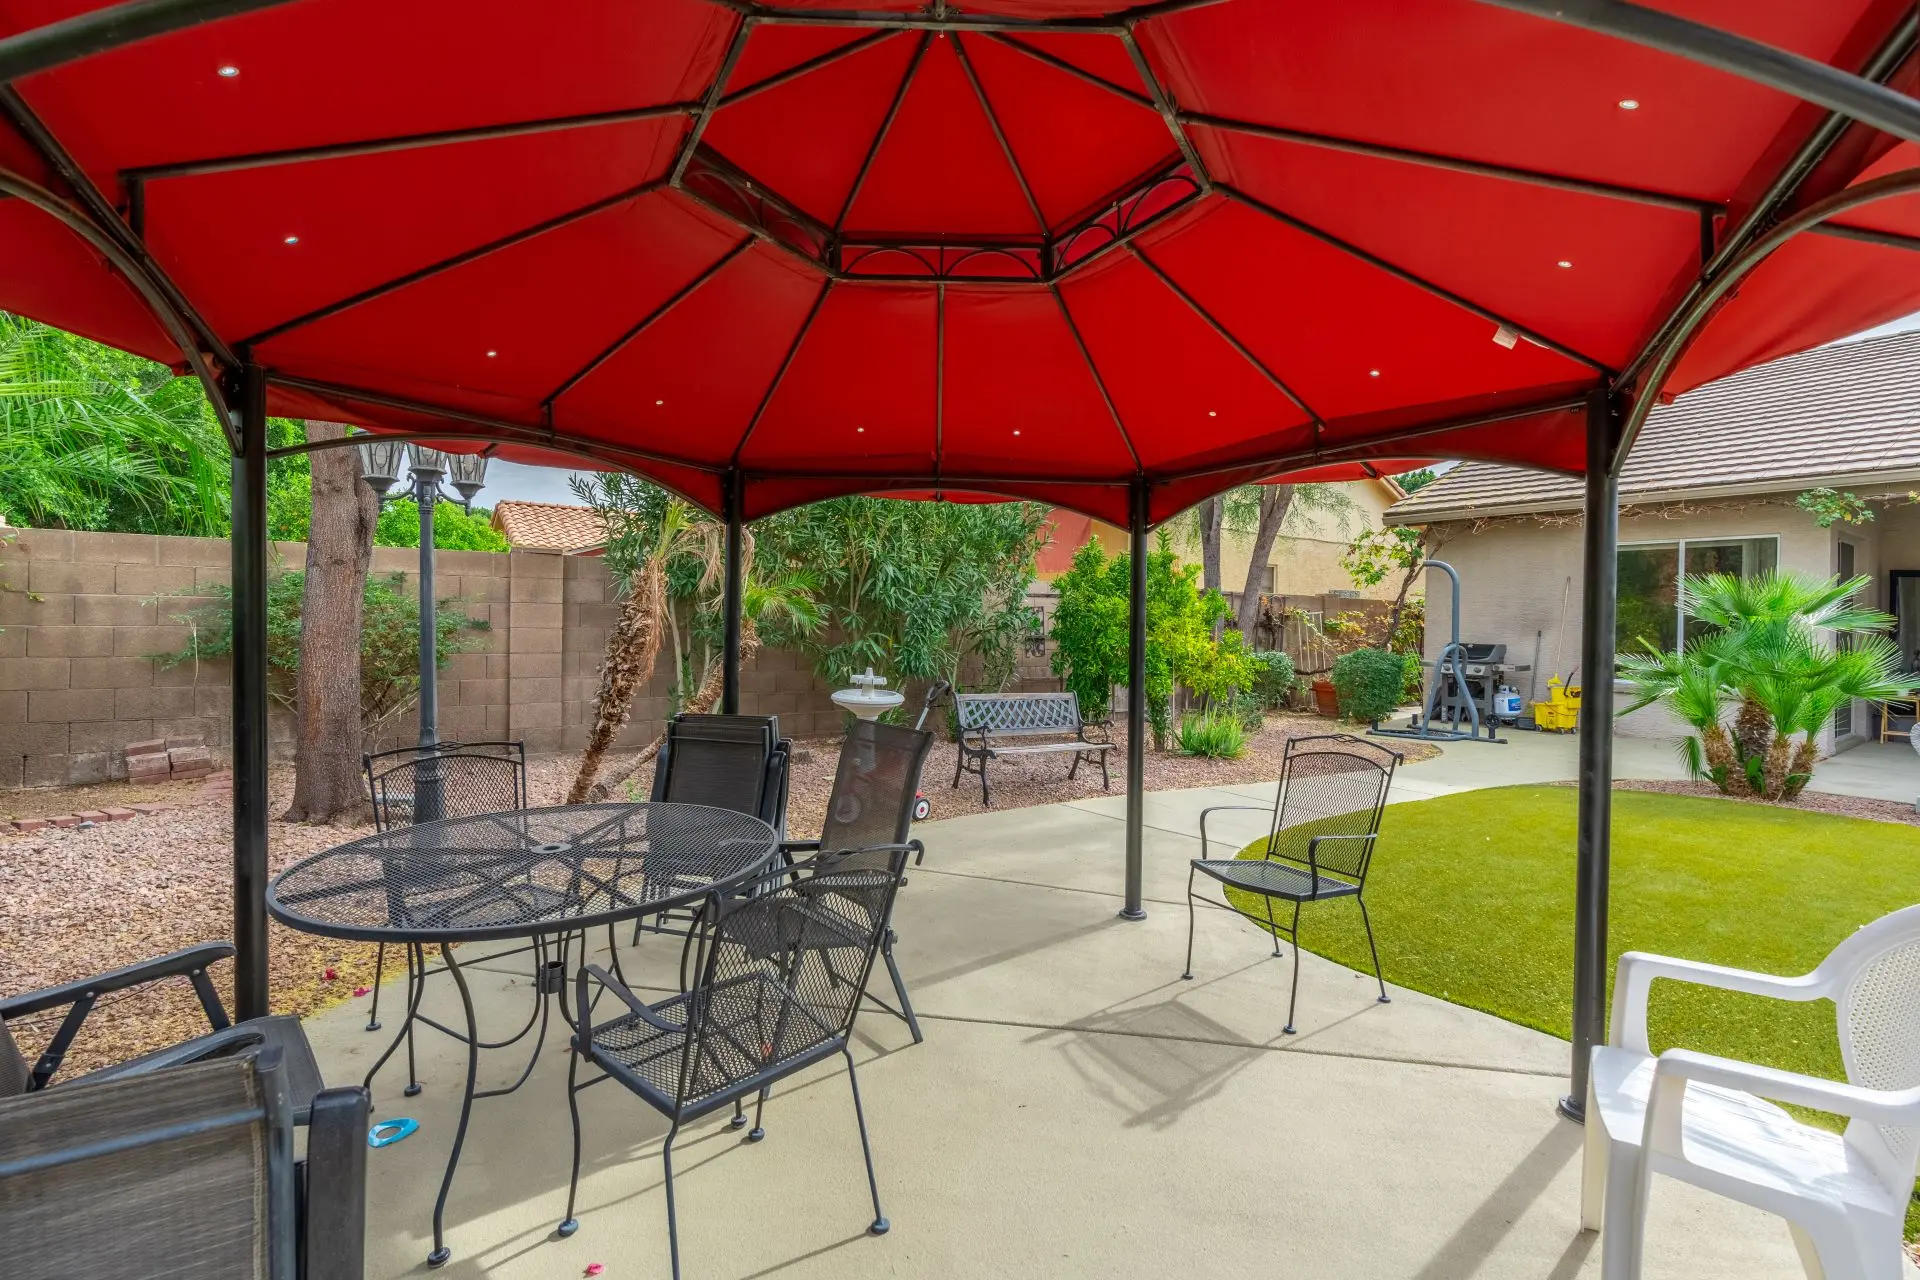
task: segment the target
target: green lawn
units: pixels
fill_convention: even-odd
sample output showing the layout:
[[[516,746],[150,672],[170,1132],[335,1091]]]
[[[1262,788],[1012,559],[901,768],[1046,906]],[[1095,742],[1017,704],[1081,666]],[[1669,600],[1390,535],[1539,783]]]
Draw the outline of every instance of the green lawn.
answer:
[[[1920,828],[1731,801],[1641,792],[1614,794],[1609,954],[1645,950],[1784,975],[1804,973],[1858,926],[1920,900]],[[1571,1020],[1576,794],[1572,787],[1532,786],[1477,791],[1387,807],[1366,893],[1386,980],[1567,1038]],[[1843,1077],[1831,1002],[1789,1003],[1656,981],[1649,1006],[1653,1048],[1683,1047],[1832,1078]],[[1358,909],[1347,900],[1308,906],[1301,914],[1302,947],[1362,971],[1371,970]],[[1259,913],[1258,898],[1241,898],[1241,909]],[[1909,1216],[1909,1234],[1920,1228],[1920,1205]],[[1254,842],[1240,856],[1260,856],[1263,842]]]

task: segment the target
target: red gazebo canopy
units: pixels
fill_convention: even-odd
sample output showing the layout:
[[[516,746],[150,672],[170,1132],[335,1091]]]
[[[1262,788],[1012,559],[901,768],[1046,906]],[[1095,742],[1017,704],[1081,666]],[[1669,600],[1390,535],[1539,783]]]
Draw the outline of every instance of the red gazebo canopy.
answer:
[[[157,36],[20,79],[6,97],[1,152],[0,305],[166,362],[184,361],[164,313],[207,367],[264,366],[271,412],[490,437],[501,456],[540,459],[559,449],[643,472],[712,509],[737,474],[747,516],[849,492],[965,492],[1036,498],[1126,524],[1128,484],[1147,480],[1155,521],[1234,482],[1372,460],[1449,455],[1580,471],[1588,391],[1640,391],[1652,343],[1729,234],[1916,160],[1914,145],[1852,126],[1781,200],[1778,182],[1829,114],[1767,87],[1654,50],[1470,0],[1345,4],[1175,0],[1119,12],[1109,0],[1009,0],[839,13],[802,0],[562,0],[533,9],[507,0],[298,0]],[[1671,392],[1920,308],[1920,197],[1862,208],[1780,250],[1723,305],[1664,389]],[[1911,2],[1866,0],[1761,7],[1732,0],[1670,0],[1660,8],[1843,68],[1911,84]],[[6,0],[0,35],[32,30],[93,7],[68,0]]]

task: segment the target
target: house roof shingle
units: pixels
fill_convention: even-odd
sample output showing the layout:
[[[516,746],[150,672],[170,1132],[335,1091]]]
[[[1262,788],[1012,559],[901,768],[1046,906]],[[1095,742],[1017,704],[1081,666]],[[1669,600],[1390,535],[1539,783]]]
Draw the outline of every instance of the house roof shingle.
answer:
[[[1825,484],[1855,486],[1920,480],[1920,331],[1830,345],[1776,360],[1701,387],[1652,412],[1621,474],[1621,501],[1631,503],[1779,491]],[[1581,478],[1479,462],[1466,462],[1388,509],[1387,522],[1397,524],[1580,508],[1584,492]]]
[[[492,526],[502,534],[514,551],[578,552],[599,547],[606,539],[600,519],[590,507],[504,499],[493,508]]]

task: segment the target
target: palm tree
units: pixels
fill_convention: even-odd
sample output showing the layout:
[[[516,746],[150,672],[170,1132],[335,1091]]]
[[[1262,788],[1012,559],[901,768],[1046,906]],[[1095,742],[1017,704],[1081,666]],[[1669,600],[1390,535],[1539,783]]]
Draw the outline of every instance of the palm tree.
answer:
[[[1818,734],[1835,711],[1851,699],[1884,700],[1911,695],[1917,682],[1901,673],[1898,650],[1884,634],[1893,618],[1855,603],[1871,581],[1863,576],[1845,582],[1777,571],[1748,578],[1723,573],[1690,577],[1682,584],[1682,604],[1688,618],[1712,628],[1675,652],[1621,656],[1619,669],[1635,688],[1636,699],[1621,715],[1660,701],[1700,735],[1682,743],[1683,758],[1694,776],[1712,780],[1724,793],[1778,800],[1796,797],[1813,774]],[[1730,732],[1723,721],[1727,708],[1738,706]],[[1824,633],[1852,640],[1847,646],[1832,644]]]
[[[227,450],[211,410],[196,382],[175,378],[167,368],[20,317],[0,312],[0,513],[18,523],[40,526],[219,536],[227,531],[230,476]]]

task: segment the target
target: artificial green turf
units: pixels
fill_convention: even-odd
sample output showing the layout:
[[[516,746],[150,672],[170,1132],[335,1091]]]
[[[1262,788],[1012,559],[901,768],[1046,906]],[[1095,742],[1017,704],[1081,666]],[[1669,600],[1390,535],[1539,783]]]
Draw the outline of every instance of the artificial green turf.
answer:
[[[1785,975],[1806,973],[1857,927],[1920,900],[1920,828],[1728,800],[1627,791],[1614,793],[1608,982],[1619,953],[1640,950]],[[1387,807],[1365,891],[1386,980],[1559,1036],[1570,1037],[1577,793],[1569,786],[1529,786],[1481,790]],[[1844,1079],[1831,1002],[1790,1003],[1661,980],[1653,984],[1648,1026],[1654,1050],[1682,1047],[1816,1075]],[[1302,947],[1364,972],[1372,971],[1357,906],[1345,899],[1305,906],[1300,921]],[[1266,930],[1260,899],[1234,891],[1230,896]],[[1264,840],[1250,844],[1240,857],[1262,857]],[[1920,1229],[1920,1213],[1909,1212],[1909,1235]]]

